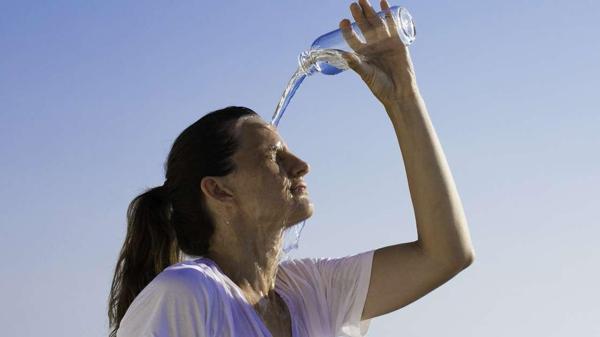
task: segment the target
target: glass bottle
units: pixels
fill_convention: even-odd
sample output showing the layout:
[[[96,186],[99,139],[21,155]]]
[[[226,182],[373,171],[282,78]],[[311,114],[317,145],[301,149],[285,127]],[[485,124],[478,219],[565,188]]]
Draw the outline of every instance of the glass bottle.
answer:
[[[338,50],[350,52],[354,52],[351,47],[347,44],[340,29],[338,29],[319,36],[314,42],[309,49],[301,53],[298,58],[299,66],[307,76],[316,71],[328,75],[334,75],[348,69],[347,63],[341,56]],[[415,25],[411,15],[406,8],[398,6],[394,6],[389,8],[392,13],[393,20],[395,21],[398,32],[400,38],[406,46],[410,45],[415,39],[416,35]],[[351,25],[356,34],[361,41],[366,42],[363,36],[355,21]],[[385,21],[385,11],[381,11],[376,14]]]

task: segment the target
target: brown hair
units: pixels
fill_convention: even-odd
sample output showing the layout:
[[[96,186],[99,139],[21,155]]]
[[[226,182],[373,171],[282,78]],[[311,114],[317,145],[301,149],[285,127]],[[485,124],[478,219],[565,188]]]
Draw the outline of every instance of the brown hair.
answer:
[[[150,281],[167,266],[181,261],[182,253],[193,256],[201,256],[207,253],[210,239],[214,231],[214,223],[204,201],[204,195],[200,189],[201,179],[206,176],[224,176],[235,170],[231,157],[240,145],[233,131],[234,124],[241,116],[258,115],[253,110],[243,107],[230,106],[207,114],[185,129],[174,142],[165,165],[166,179],[164,185],[150,188],[133,199],[127,208],[127,233],[117,261],[109,297],[108,309],[110,337],[114,337],[127,310],[135,298]]]

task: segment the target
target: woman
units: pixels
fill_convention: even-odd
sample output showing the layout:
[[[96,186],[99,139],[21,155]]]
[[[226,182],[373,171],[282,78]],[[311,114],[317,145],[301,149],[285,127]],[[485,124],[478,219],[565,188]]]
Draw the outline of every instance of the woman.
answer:
[[[357,38],[346,19],[339,22],[345,39],[364,59],[348,53],[343,56],[383,105],[394,127],[402,152],[417,223],[418,240],[394,245],[340,258],[308,258],[279,262],[283,230],[311,216],[313,211],[302,177],[309,172],[309,165],[290,152],[275,128],[248,108],[230,107],[209,113],[183,131],[174,142],[166,164],[166,182],[134,198],[128,210],[128,231],[117,265],[110,296],[109,315],[113,337],[156,336],[162,337],[239,336],[281,337],[364,336],[371,318],[394,311],[416,300],[442,284],[472,263],[474,255],[462,206],[443,152],[418,89],[408,50],[400,40],[391,17],[381,20],[366,0],[350,5],[351,13],[366,38],[364,43]],[[182,261],[182,252],[197,259]],[[386,1],[381,1],[381,9],[389,8]]]

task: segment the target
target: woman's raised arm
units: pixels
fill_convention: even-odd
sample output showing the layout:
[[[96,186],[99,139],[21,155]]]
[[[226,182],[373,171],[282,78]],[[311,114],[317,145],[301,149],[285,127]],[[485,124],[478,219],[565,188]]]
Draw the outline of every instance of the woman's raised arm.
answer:
[[[360,0],[359,4],[353,3],[350,7],[351,13],[365,37],[365,43],[359,40],[351,29],[349,20],[343,20],[340,24],[345,39],[354,50],[366,58],[359,58],[349,53],[344,55],[350,66],[363,80],[385,108],[392,123],[401,149],[417,224],[418,240],[377,249],[374,255],[369,290],[361,318],[367,319],[385,314],[398,309],[425,295],[445,282],[472,263],[474,254],[466,219],[458,192],[441,146],[417,86],[415,74],[409,52],[397,34],[395,24],[391,16],[380,19],[367,0]],[[388,3],[384,0],[380,2],[382,11],[389,8]]]

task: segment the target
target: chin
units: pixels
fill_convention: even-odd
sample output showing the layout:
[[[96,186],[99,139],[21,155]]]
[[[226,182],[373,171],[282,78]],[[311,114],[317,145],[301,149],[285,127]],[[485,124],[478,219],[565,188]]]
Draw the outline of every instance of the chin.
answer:
[[[289,226],[292,226],[306,220],[312,216],[314,211],[314,206],[307,198],[305,203],[301,206],[303,207],[298,207],[291,218],[289,219],[291,220]]]

